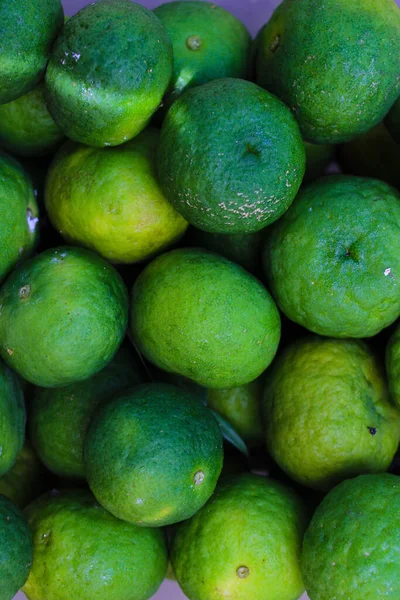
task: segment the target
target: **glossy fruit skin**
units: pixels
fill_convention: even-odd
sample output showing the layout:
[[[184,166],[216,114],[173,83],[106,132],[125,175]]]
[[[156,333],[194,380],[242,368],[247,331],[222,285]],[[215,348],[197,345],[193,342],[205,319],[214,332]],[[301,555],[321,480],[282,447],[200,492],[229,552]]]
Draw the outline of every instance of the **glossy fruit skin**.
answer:
[[[369,130],[382,120],[399,94],[400,86],[398,67],[400,60],[400,12],[395,0],[355,0],[349,4],[346,0],[327,0],[322,3],[318,0],[284,0],[278,7],[260,34],[256,60],[256,81],[278,97],[290,107],[299,124],[304,138],[308,141],[316,143],[338,143],[347,141]]]
[[[268,292],[258,280],[237,265],[215,254],[198,249],[179,249],[168,252],[152,261],[141,274],[133,287],[131,315],[131,331],[138,348],[146,358],[167,372],[180,374],[206,387],[213,388],[237,387],[251,381],[260,375],[271,362],[276,352],[280,337],[280,316]]]
[[[30,382],[43,387],[56,387],[86,379],[102,369],[114,356],[124,337],[128,318],[128,301],[126,289],[118,273],[103,259],[84,249],[69,247],[61,247],[48,250],[27,261],[14,271],[0,290],[0,302],[2,309],[0,316],[0,353],[7,364]]]
[[[23,445],[25,433],[26,415],[23,393],[19,379],[16,374],[12,371],[0,360],[0,438],[1,442],[0,465],[0,476],[4,475],[12,468]]]
[[[25,512],[34,539],[34,557],[32,570],[23,591],[30,600],[96,600],[101,597],[110,600],[148,600],[156,592],[164,577],[167,566],[167,553],[164,533],[159,530],[138,528],[115,518],[98,504],[88,490],[68,490],[44,495],[25,508]]]
[[[396,320],[400,313],[400,298],[397,280],[400,269],[400,194],[386,183],[377,180],[348,176],[329,176],[316,181],[303,189],[290,209],[275,225],[268,229],[264,258],[264,267],[267,274],[269,287],[279,307],[290,319],[316,333],[332,337],[349,337],[360,338],[373,336]]]
[[[388,130],[391,134],[394,140],[400,143],[400,99],[398,98],[395,103],[394,103],[385,120],[385,124]]]
[[[249,233],[258,231],[279,218],[291,204],[300,186],[305,171],[305,150],[298,127],[288,108],[275,97],[253,83],[238,79],[227,78],[215,80],[188,90],[175,102],[168,112],[162,127],[157,162],[159,180],[166,197],[188,222],[200,229],[213,233]]]
[[[0,8],[0,54],[2,58],[2,64],[0,70],[0,104],[5,104],[14,100],[27,93],[34,88],[43,76],[48,62],[52,46],[64,21],[64,17],[61,0],[17,0],[2,0]]]
[[[54,226],[69,243],[86,247],[97,252],[112,263],[132,263],[147,260],[176,243],[184,233],[188,225],[181,215],[174,209],[164,196],[156,179],[155,156],[159,140],[159,132],[154,128],[148,128],[132,140],[116,148],[92,148],[69,141],[58,152],[47,175],[45,197],[46,210]]]
[[[28,175],[14,158],[0,150],[0,232],[1,236],[0,257],[0,282],[18,262],[28,257],[33,251],[38,241],[39,229],[39,212],[32,183]]]
[[[332,490],[323,500],[313,517],[304,538],[302,558],[302,570],[305,584],[310,600],[331,600],[332,596],[340,600],[350,599],[355,600],[398,599],[400,592],[400,583],[397,566],[399,559],[399,519],[400,477],[389,474],[365,475],[345,481]]]
[[[118,396],[99,410],[94,417],[87,434],[84,446],[84,466],[89,485],[99,502],[116,517],[137,525],[147,527],[158,527],[172,524],[191,517],[209,498],[213,492],[222,468],[223,460],[222,435],[218,424],[210,411],[196,398],[174,386],[153,383],[135,387]]]
[[[172,566],[177,579],[185,594],[194,600],[247,600],[251,599],[266,600],[297,600],[304,590],[300,569],[301,540],[307,523],[304,507],[299,497],[291,490],[271,479],[251,474],[244,474],[224,479],[218,486],[212,498],[195,516],[178,526],[172,544],[171,554]]]
[[[389,341],[386,351],[386,370],[391,396],[395,404],[400,408],[400,325],[397,326]]]
[[[169,84],[172,72],[172,46],[165,29],[155,15],[144,7],[129,0],[100,0],[86,6],[67,22],[55,44],[46,74],[46,83],[48,107],[55,121],[69,138],[88,145],[98,147],[119,145],[131,139],[143,130],[158,107]]]
[[[90,378],[61,388],[36,388],[35,394],[31,402],[29,424],[30,438],[41,460],[51,472],[65,478],[84,479],[83,452],[83,442],[92,417],[99,405],[111,400],[113,396],[126,388],[143,382],[143,377],[138,359],[127,349],[123,347],[119,350],[114,358],[99,372]]]
[[[357,340],[341,340],[313,337],[302,338],[285,349],[267,373],[264,393],[263,412],[265,423],[265,439],[270,453],[277,463],[291,478],[305,486],[326,491],[344,479],[364,473],[384,472],[389,468],[398,447],[400,439],[400,413],[391,403],[383,371],[379,363],[366,344]]]

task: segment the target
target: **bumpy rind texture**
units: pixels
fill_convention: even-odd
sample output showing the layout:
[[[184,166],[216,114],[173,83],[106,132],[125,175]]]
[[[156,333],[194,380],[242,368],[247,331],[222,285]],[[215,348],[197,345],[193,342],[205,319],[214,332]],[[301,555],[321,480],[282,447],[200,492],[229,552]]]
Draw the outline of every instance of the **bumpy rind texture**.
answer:
[[[102,369],[114,356],[124,337],[128,318],[128,301],[126,289],[118,273],[103,259],[84,249],[68,247],[49,250],[24,263],[12,273],[0,291],[0,352],[6,363],[31,383],[44,387],[56,387],[86,379]]]
[[[305,171],[305,151],[298,126],[287,107],[275,97],[253,83],[237,79],[226,78],[215,80],[187,91],[175,102],[168,112],[162,127],[157,164],[160,183],[169,201],[191,224],[203,230],[218,233],[249,233],[260,230],[280,217],[291,204],[300,186]]]
[[[20,511],[9,499],[0,494],[0,537],[1,541],[0,554],[0,562],[1,566],[0,579],[0,596],[2,600],[11,600],[27,580],[32,565],[33,555],[33,548],[32,535],[24,517]]]
[[[275,355],[280,337],[280,317],[272,298],[260,282],[239,266],[215,254],[197,249],[181,249],[171,251],[153,260],[140,275],[133,288],[131,319],[132,334],[137,346],[147,359],[166,371],[183,375],[206,387],[215,388],[236,387],[251,381],[260,375],[270,363]]]
[[[184,219],[172,206],[164,196],[156,179],[155,154],[159,139],[159,131],[151,127],[131,141],[117,148],[92,148],[72,142],[67,142],[58,153],[49,170],[46,182],[45,201],[47,212],[54,226],[68,242],[92,249],[114,263],[131,263],[147,259],[171,246],[182,236],[188,225]]]
[[[284,0],[275,11],[271,19],[260,33],[256,58],[256,79],[258,83],[279,97],[290,107],[299,123],[304,139],[316,143],[336,143],[346,141],[370,129],[381,121],[397,97],[400,89],[400,10],[394,0],[323,0]]]
[[[0,282],[19,261],[27,258],[33,251],[38,241],[39,223],[39,212],[32,183],[29,177],[18,162],[4,152],[0,151],[0,231],[1,239],[0,262]]]
[[[158,107],[169,84],[172,72],[172,46],[165,29],[157,17],[144,7],[129,0],[100,0],[85,7],[68,21],[55,44],[46,74],[46,83],[48,107],[55,121],[70,139],[92,146],[118,145],[132,138],[142,130]]]
[[[390,401],[384,374],[378,362],[365,344],[355,340],[337,340],[312,337],[302,339],[285,349],[266,376],[263,406],[265,425],[265,437],[269,451],[281,468],[293,479],[314,489],[327,490],[346,478],[363,473],[383,472],[387,470],[397,450],[400,439],[400,414]]]
[[[393,138],[400,144],[400,99],[399,97],[392,107],[387,116],[385,120],[386,125]]]
[[[34,88],[38,81],[43,77],[53,44],[59,30],[63,26],[64,18],[61,0],[3,0],[0,4],[0,54],[2,58],[0,70],[0,104],[11,102]]]
[[[359,338],[373,336],[395,321],[400,313],[400,194],[393,188],[381,181],[348,176],[331,176],[322,179],[306,187],[300,192],[291,208],[279,221],[268,230],[264,261],[270,288],[279,307],[289,318],[312,331],[326,336]]]
[[[163,532],[159,530],[138,528],[117,519],[101,507],[87,490],[72,490],[56,494],[46,494],[28,506],[25,512],[34,539],[34,558],[31,572],[23,591],[30,600],[96,600],[103,597],[109,600],[148,600],[156,592],[164,577],[167,566],[167,551]]]
[[[140,526],[164,526],[189,518],[201,508],[213,492],[222,468],[223,458],[223,441],[219,425],[210,411],[196,398],[176,387],[165,384],[147,384],[134,388],[108,403],[97,412],[89,428],[84,445],[84,462],[87,479],[94,494],[104,507],[117,517]]]
[[[245,600],[251,599],[264,600],[297,600],[304,590],[300,569],[300,555],[302,538],[306,525],[305,511],[300,499],[290,490],[275,481],[258,476],[246,474],[226,479],[219,485],[210,501],[191,519],[179,525],[172,542],[171,559],[174,572],[179,583],[186,595],[193,600],[222,600],[226,599]]]
[[[23,445],[25,433],[26,415],[23,394],[20,382],[16,374],[11,371],[1,360],[0,363],[0,464],[0,476],[4,475],[12,468]]]
[[[305,584],[310,600],[348,600],[397,600],[400,595],[400,582],[398,568],[400,557],[400,478],[389,473],[379,475],[363,475],[340,484],[326,496],[316,511],[304,538],[302,558],[302,570]]]
[[[396,405],[400,408],[400,325],[398,325],[390,340],[386,352],[386,370],[389,384],[389,388],[391,396]]]

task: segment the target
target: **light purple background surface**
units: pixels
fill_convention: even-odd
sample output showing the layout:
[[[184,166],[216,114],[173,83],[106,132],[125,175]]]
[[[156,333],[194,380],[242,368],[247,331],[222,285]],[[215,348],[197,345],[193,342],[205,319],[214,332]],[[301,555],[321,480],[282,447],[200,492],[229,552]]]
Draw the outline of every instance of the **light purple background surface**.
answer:
[[[215,0],[215,3],[229,10],[244,22],[253,36],[257,33],[264,23],[268,20],[274,9],[279,4],[279,0]],[[186,598],[179,588],[176,583],[166,580],[155,595],[152,600],[185,600]],[[88,0],[62,0],[65,12],[70,17],[81,8],[90,2]],[[150,9],[171,0],[135,0]],[[13,600],[25,600],[25,595],[20,592]],[[301,600],[308,600],[306,593]],[[395,1],[400,7],[400,0]]]

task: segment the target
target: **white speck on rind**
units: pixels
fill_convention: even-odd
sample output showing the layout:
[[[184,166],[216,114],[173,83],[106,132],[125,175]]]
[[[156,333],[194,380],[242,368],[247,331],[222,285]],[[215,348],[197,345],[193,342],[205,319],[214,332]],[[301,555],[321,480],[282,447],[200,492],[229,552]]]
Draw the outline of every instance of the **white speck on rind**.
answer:
[[[391,268],[387,268],[386,270],[385,268],[384,275],[386,276],[390,275],[391,271]]]
[[[140,505],[143,504],[143,500],[141,498],[137,498],[136,500],[136,504]]]

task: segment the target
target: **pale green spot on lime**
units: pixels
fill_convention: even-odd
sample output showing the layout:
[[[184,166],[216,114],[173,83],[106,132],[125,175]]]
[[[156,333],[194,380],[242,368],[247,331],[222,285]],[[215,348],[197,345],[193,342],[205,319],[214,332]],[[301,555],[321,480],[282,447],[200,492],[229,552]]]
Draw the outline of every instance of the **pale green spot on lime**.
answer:
[[[270,50],[271,52],[275,52],[278,48],[280,44],[280,35],[277,35],[274,39],[270,45]]]
[[[194,481],[196,485],[200,485],[204,482],[205,476],[204,472],[200,470],[201,471],[196,472],[195,476],[194,477]]]
[[[18,294],[21,299],[26,299],[29,297],[31,290],[31,286],[29,285],[25,285],[27,286],[22,286],[19,290]]]
[[[248,567],[244,566],[239,566],[236,572],[238,577],[242,579],[244,579],[248,577],[250,573],[250,571]]]
[[[192,50],[196,51],[200,49],[203,43],[201,38],[198,36],[194,35],[189,37],[188,37],[186,42],[187,46],[190,50]]]

